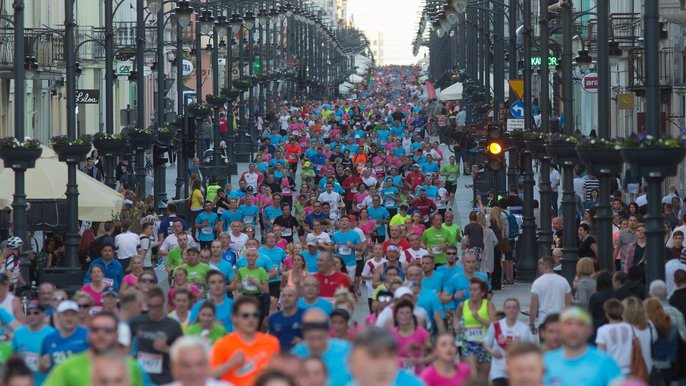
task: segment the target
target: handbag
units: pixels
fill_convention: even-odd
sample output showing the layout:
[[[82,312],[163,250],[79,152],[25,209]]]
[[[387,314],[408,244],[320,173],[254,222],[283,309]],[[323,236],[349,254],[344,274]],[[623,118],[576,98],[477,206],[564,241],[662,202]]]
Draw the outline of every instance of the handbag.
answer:
[[[504,237],[499,244],[501,250],[504,254],[508,254],[512,252],[512,247],[510,243],[509,239]]]
[[[630,367],[630,372],[631,376],[646,382],[649,380],[649,372],[646,365],[642,352],[639,339],[636,335],[633,326],[632,331],[633,335],[632,340],[632,349]]]

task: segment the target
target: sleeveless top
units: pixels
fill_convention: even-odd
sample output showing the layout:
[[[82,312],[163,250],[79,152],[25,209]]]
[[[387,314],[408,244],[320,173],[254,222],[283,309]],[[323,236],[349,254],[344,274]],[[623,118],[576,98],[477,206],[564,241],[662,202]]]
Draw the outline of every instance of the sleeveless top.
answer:
[[[291,272],[289,272],[288,275],[287,287],[290,288],[296,289],[297,287],[295,283],[293,282]],[[305,269],[302,273],[302,277],[301,280],[308,276],[308,273]]]
[[[380,277],[380,281],[385,281],[385,275],[388,268],[387,262],[383,262],[382,268],[382,272]],[[403,280],[405,280],[405,276],[402,268],[402,264],[398,263],[397,267],[399,271],[399,277]]]
[[[473,342],[483,342],[485,336],[487,331],[487,326],[482,325],[474,316],[469,306],[469,301],[464,301],[463,306],[462,313],[464,325],[464,336],[465,340]],[[483,319],[491,321],[488,311],[488,299],[483,299],[480,307],[476,313]]]

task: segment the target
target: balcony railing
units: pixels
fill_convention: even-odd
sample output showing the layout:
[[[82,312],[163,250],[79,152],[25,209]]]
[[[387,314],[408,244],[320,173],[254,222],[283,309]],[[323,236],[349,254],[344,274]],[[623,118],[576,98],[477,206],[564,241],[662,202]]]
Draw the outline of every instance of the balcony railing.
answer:
[[[55,30],[49,29],[25,29],[24,34],[24,39],[26,56],[34,56],[39,66],[45,69],[50,69],[55,67],[57,61],[61,60],[63,43],[62,42],[62,34]],[[6,71],[13,70],[15,66],[14,56],[15,48],[14,28],[0,28],[0,71]]]
[[[629,50],[628,56],[629,88],[645,88],[645,54],[643,48],[635,48]],[[672,47],[660,49],[658,67],[659,65],[659,85],[665,87],[674,85],[674,52]]]

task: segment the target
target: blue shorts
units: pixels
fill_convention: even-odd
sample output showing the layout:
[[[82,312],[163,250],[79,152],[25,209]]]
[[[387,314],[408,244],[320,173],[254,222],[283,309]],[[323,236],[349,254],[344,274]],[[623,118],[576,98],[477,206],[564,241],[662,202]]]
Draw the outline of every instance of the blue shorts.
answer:
[[[490,363],[491,359],[491,355],[486,350],[483,346],[482,342],[475,342],[463,340],[462,345],[462,350],[463,356],[467,357],[472,356],[476,357],[478,363]]]

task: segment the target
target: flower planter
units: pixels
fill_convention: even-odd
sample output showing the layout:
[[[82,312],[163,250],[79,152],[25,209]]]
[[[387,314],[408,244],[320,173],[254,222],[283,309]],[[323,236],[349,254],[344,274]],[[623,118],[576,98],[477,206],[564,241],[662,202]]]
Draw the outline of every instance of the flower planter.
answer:
[[[559,164],[572,164],[578,162],[578,156],[575,148],[576,144],[569,142],[560,142],[554,143],[546,144],[545,147],[547,154],[550,155],[554,163]]]
[[[171,129],[167,130],[169,131],[162,131],[158,130],[157,133],[157,137],[159,141],[163,143],[167,143],[175,138],[175,130]]]
[[[91,149],[91,145],[89,144],[78,145],[74,144],[54,144],[53,149],[58,156],[59,161],[69,163],[76,163],[84,161]]]
[[[629,165],[633,172],[643,177],[663,178],[676,175],[680,164],[686,155],[686,148],[682,147],[673,148],[659,147],[652,147],[648,148],[625,148],[619,149],[623,158]]]
[[[224,106],[227,98],[223,96],[213,95],[207,95],[205,99],[207,103],[216,108],[219,108]]]
[[[520,150],[524,148],[525,147],[524,138],[521,136],[509,136],[509,137],[511,144],[517,148],[517,150]]]
[[[589,172],[594,175],[605,174],[615,174],[620,173],[624,162],[624,160],[619,150],[613,149],[587,149],[577,148],[577,153],[580,159],[586,166]]]
[[[93,144],[100,154],[104,156],[111,157],[121,154],[124,149],[126,145],[126,141],[122,139],[94,139]]]
[[[526,141],[525,139],[524,143],[527,151],[531,153],[533,158],[541,158],[545,155],[546,155],[545,147],[545,143],[542,141]]]
[[[130,145],[136,150],[140,151],[149,149],[156,141],[156,137],[153,135],[130,135],[128,138]]]
[[[234,100],[238,98],[241,92],[240,90],[236,89],[231,89],[225,88],[223,89],[222,90],[222,94],[227,98],[230,100]]]
[[[24,169],[34,168],[36,161],[42,155],[42,148],[25,148],[4,148],[0,149],[0,157],[4,162],[4,166],[13,169]]]
[[[196,118],[201,119],[208,118],[211,113],[211,109],[199,108],[192,106],[189,108],[189,112]]]

